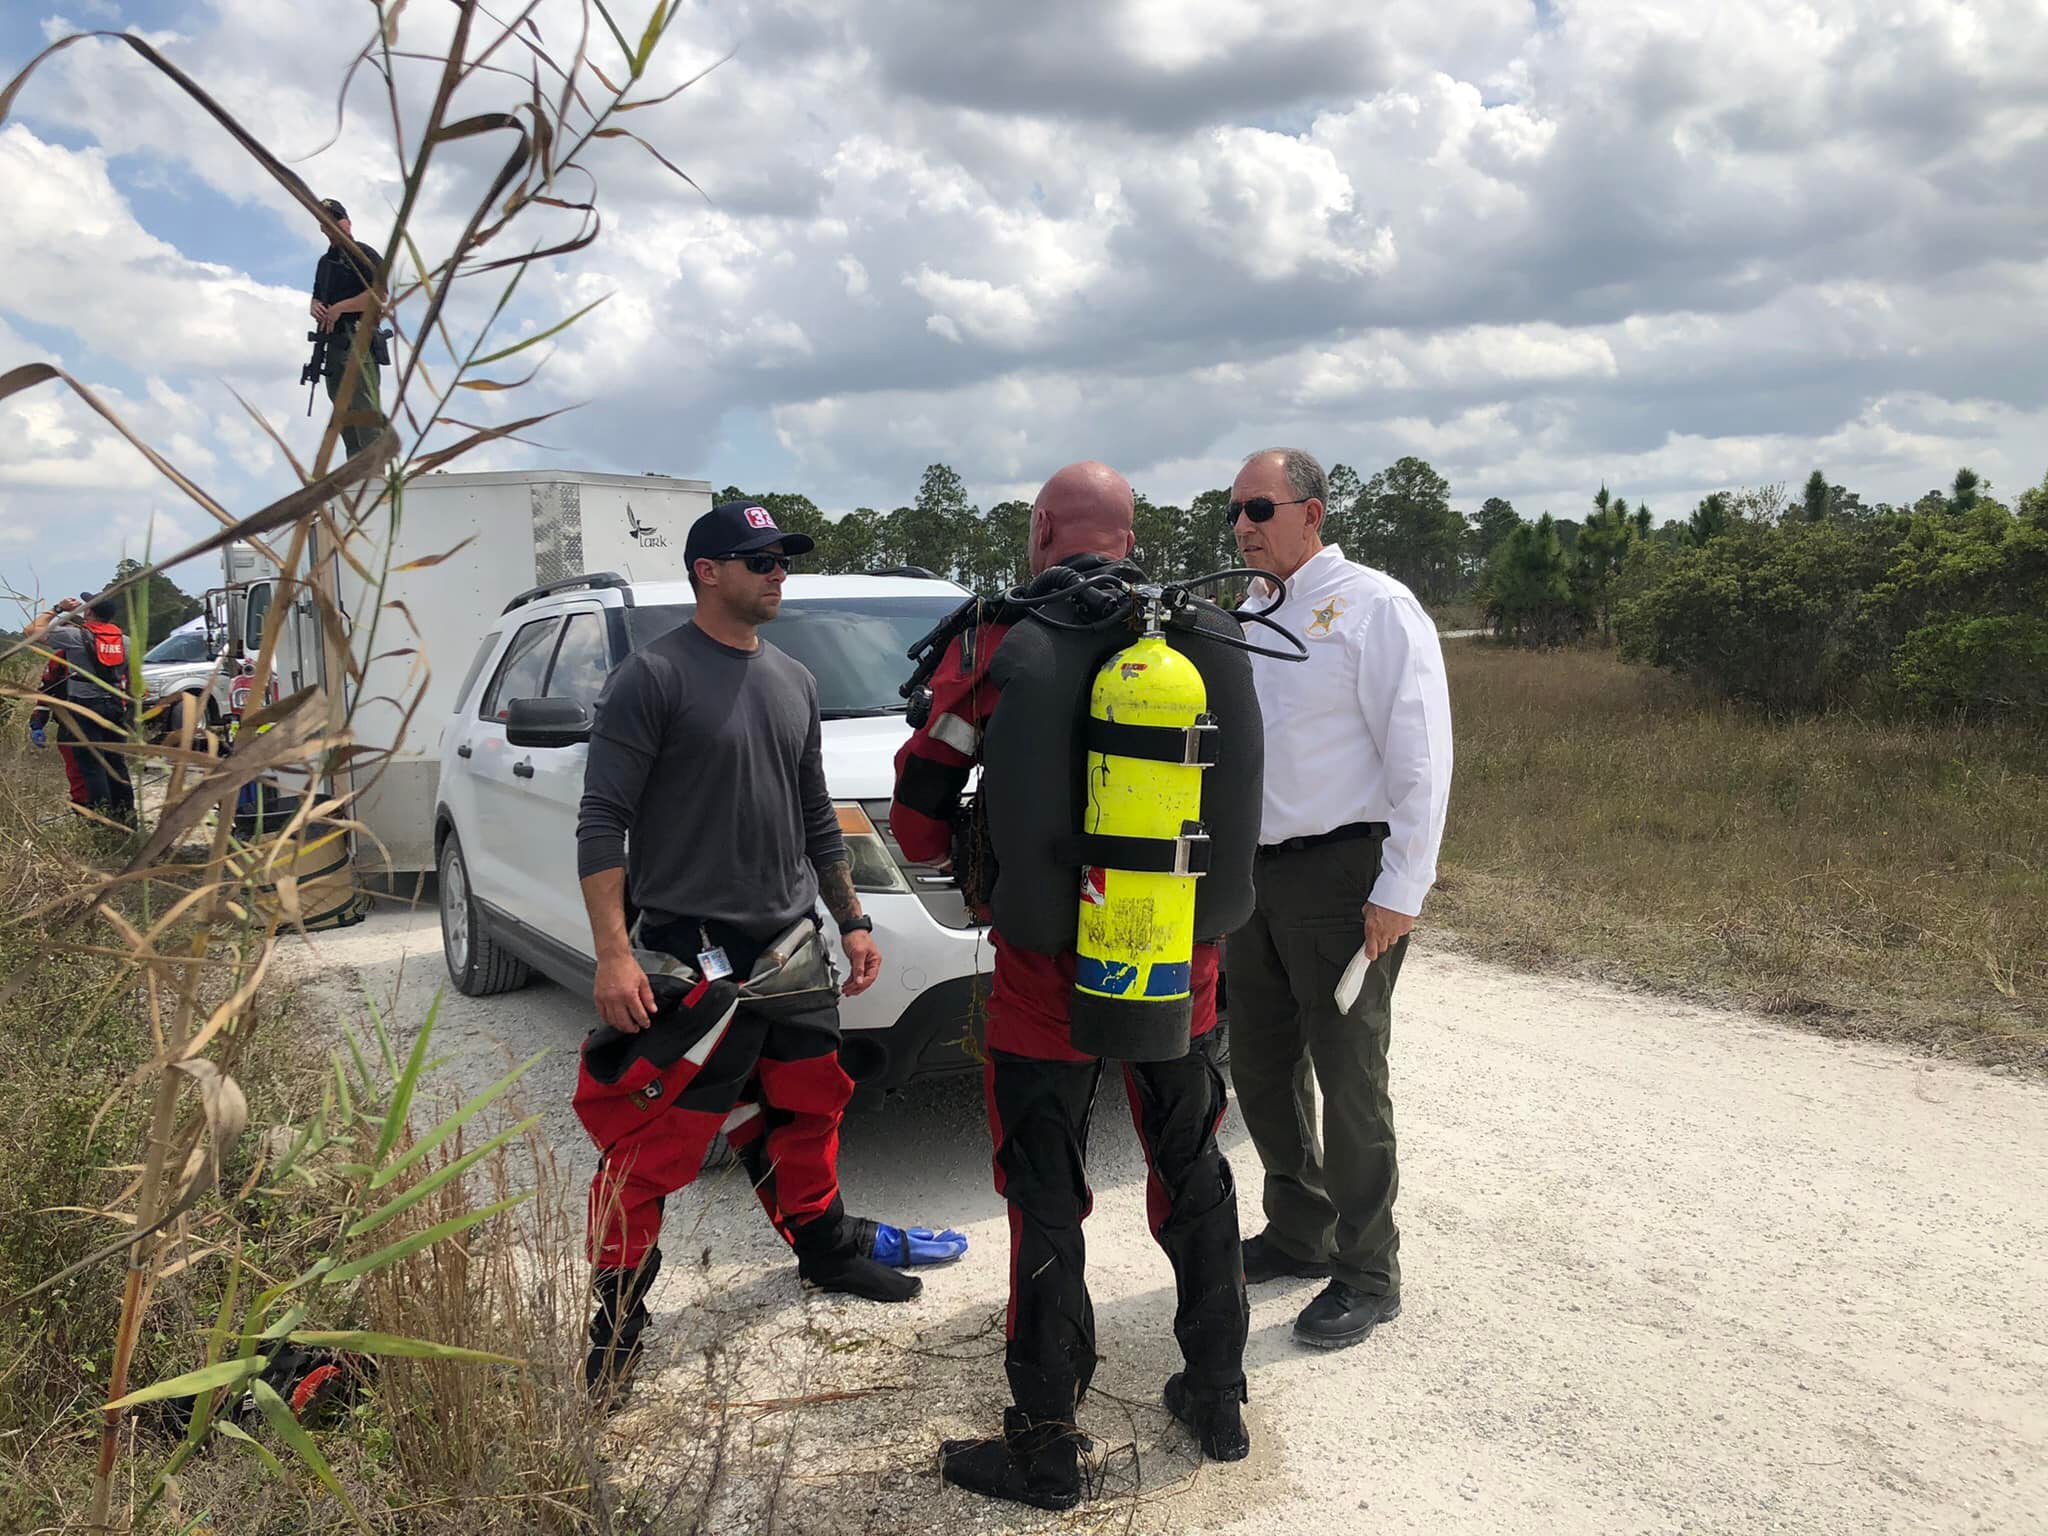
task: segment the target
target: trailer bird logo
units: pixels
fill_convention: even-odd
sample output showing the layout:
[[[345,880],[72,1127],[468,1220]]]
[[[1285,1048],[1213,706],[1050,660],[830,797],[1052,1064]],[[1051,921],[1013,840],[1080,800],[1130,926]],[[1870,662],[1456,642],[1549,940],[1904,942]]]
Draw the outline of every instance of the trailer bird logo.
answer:
[[[626,509],[630,534],[641,548],[667,548],[668,540],[658,533],[656,526],[640,522],[628,502]]]

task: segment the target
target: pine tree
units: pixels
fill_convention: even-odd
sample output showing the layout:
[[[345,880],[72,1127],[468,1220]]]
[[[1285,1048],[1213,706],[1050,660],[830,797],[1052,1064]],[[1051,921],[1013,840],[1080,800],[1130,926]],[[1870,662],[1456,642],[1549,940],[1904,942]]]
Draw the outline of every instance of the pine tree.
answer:
[[[1604,484],[1594,499],[1595,511],[1582,526],[1571,556],[1571,586],[1575,595],[1597,622],[1603,637],[1610,633],[1613,586],[1636,536],[1636,525],[1625,498],[1610,497]]]
[[[1573,636],[1577,627],[1568,560],[1557,535],[1555,522],[1547,512],[1536,524],[1519,523],[1495,551],[1479,593],[1488,622],[1498,637],[1529,646],[1556,645]]]
[[[1371,477],[1358,499],[1356,547],[1346,544],[1347,556],[1393,574],[1426,602],[1439,602],[1453,596],[1458,588],[1466,533],[1465,519],[1450,506],[1449,483],[1424,460],[1409,455]]]
[[[1829,484],[1824,473],[1818,467],[1812,471],[1805,485],[1802,498],[1802,508],[1804,519],[1808,522],[1820,522],[1828,517],[1831,507],[1831,496]]]
[[[1732,520],[1726,492],[1715,492],[1704,498],[1698,503],[1688,522],[1688,531],[1691,542],[1696,546],[1703,546],[1713,539],[1721,536],[1729,530]]]

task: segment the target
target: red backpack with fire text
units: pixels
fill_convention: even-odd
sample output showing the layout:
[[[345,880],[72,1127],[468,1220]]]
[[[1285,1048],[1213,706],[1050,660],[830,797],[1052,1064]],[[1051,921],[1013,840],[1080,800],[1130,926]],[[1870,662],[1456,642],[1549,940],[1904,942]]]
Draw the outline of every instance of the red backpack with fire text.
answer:
[[[80,626],[91,642],[91,661],[94,675],[111,691],[99,692],[93,703],[94,711],[111,720],[125,716],[130,688],[126,635],[117,624],[87,618]]]

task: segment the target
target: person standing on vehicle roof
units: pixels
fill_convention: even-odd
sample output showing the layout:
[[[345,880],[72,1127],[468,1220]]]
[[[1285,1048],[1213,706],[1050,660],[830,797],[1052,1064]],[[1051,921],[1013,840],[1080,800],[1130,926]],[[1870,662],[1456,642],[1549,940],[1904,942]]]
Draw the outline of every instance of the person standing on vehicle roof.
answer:
[[[309,311],[319,329],[336,333],[325,355],[324,383],[330,402],[335,400],[342,387],[357,326],[377,301],[372,285],[383,259],[377,249],[356,241],[354,250],[330,239],[330,245],[316,265]],[[359,367],[356,385],[346,411],[380,418],[380,368],[389,358],[382,332],[374,330]],[[374,423],[342,426],[340,435],[351,458],[376,439],[379,429]],[[353,242],[352,226],[342,202],[325,198],[320,205]]]
[[[130,700],[126,635],[116,621],[119,609],[113,600],[82,593],[78,598],[66,598],[32,620],[23,633],[25,642],[43,647],[63,668],[63,704],[52,708],[60,742],[70,745],[85,787],[87,808],[115,821],[132,824],[137,810],[127,757],[106,747],[124,739]]]
[[[950,1261],[966,1251],[965,1237],[848,1217],[836,1174],[840,1124],[853,1084],[839,1062],[838,992],[817,936],[791,943],[791,929],[812,925],[822,896],[851,970],[843,992],[856,996],[875,982],[882,961],[860,903],[824,771],[816,684],[809,671],[757,633],[779,613],[787,570],[815,541],[780,529],[761,505],[736,501],[715,507],[692,524],[684,549],[696,605],[692,619],[635,652],[609,677],[597,703],[578,821],[578,865],[599,965],[593,997],[605,1026],[587,1041],[577,1109],[605,1155],[592,1185],[588,1237],[600,1307],[591,1327],[591,1385],[609,1385],[629,1373],[646,1320],[645,1296],[661,1263],[657,1242],[664,1198],[692,1182],[721,1127],[747,1166],[770,1219],[795,1251],[800,1279],[824,1289],[891,1303],[915,1298],[922,1283],[891,1266]],[[767,991],[799,951],[815,956],[816,983],[770,997],[734,985],[741,978]],[[674,957],[683,979],[665,1001],[667,974],[650,975],[642,956]],[[637,956],[626,913],[628,899],[640,915]]]
[[[1452,777],[1451,715],[1443,659],[1434,623],[1406,586],[1322,543],[1327,478],[1315,457],[1282,447],[1249,456],[1231,489],[1230,524],[1244,562],[1267,573],[1279,599],[1270,616],[1305,637],[1310,655],[1300,667],[1253,661],[1268,736],[1254,914],[1226,943],[1237,1100],[1265,1168],[1266,1229],[1243,1245],[1247,1281],[1326,1276],[1330,1283],[1297,1317],[1294,1339],[1323,1349],[1355,1344],[1400,1313],[1399,1238],[1393,1215],[1398,1179],[1388,1068],[1392,993],[1423,898],[1433,883]],[[1348,963],[1358,951],[1370,965],[1348,1009],[1336,996]]]
[[[1080,1502],[1082,1436],[1075,1419],[1097,1362],[1081,1225],[1093,1204],[1085,1173],[1088,1125],[1103,1061],[1076,1049],[1069,1028],[1077,962],[1073,936],[1083,870],[1055,847],[1081,825],[1078,722],[1087,716],[1094,670],[1131,632],[1058,628],[1092,618],[1082,574],[1111,569],[1132,574],[1134,496],[1126,479],[1107,465],[1087,461],[1059,470],[1037,494],[1028,531],[1033,594],[1074,586],[1076,595],[1035,610],[987,604],[949,645],[931,676],[929,713],[897,757],[891,829],[907,858],[929,864],[952,858],[967,895],[994,924],[995,969],[984,1029],[995,1186],[1009,1204],[1012,1255],[1005,1367],[1013,1397],[999,1439],[945,1442],[941,1466],[946,1481],[991,1496],[1058,1510]],[[1199,914],[1191,967],[1193,1049],[1178,1060],[1124,1063],[1122,1077],[1147,1158],[1150,1227],[1173,1264],[1179,1298],[1174,1327],[1186,1367],[1166,1380],[1163,1399],[1212,1460],[1237,1461],[1250,1452],[1242,1415],[1247,1318],[1234,1181],[1216,1138],[1228,1101],[1215,1054],[1217,939],[1236,914],[1206,926]],[[1242,657],[1219,646],[1199,661],[1206,681],[1239,670],[1241,709],[1221,726],[1235,744],[1204,785],[1204,820],[1211,800],[1256,803],[1260,728]],[[1233,827],[1210,824],[1216,862],[1197,890],[1248,910],[1252,820],[1243,814]],[[974,814],[962,817],[961,797],[977,764],[983,769]]]

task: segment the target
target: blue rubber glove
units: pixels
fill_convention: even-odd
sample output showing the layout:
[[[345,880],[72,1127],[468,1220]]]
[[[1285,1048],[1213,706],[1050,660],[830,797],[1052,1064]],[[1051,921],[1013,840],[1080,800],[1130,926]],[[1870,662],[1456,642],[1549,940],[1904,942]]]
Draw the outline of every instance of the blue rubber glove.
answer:
[[[953,1262],[964,1255],[968,1247],[968,1240],[964,1234],[952,1229],[936,1232],[927,1228],[901,1228],[878,1222],[871,1256],[876,1262],[896,1268],[920,1267]]]
[[[37,727],[31,730],[30,734],[33,744],[39,748],[47,747],[48,743],[45,728]]]

